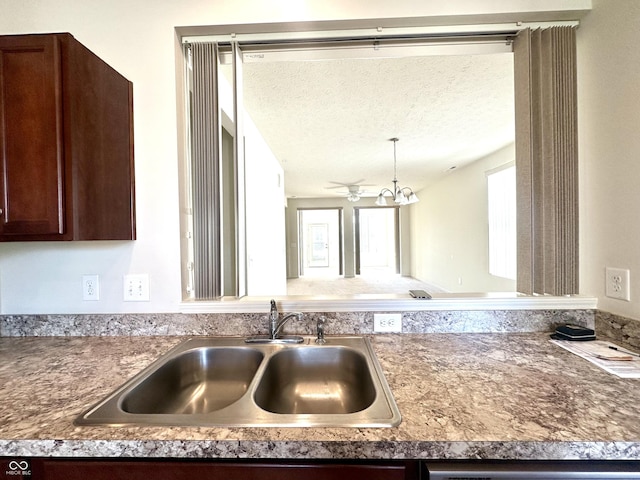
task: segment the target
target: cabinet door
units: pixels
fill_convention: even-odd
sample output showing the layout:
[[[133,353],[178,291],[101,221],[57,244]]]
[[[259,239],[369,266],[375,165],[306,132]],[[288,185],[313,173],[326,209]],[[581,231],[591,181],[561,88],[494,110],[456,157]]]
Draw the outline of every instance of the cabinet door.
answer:
[[[59,41],[53,36],[23,36],[25,37],[0,38],[0,196],[0,236],[6,238],[12,235],[39,234],[63,234],[65,225],[63,213],[64,195],[64,175],[62,131],[61,64]]]

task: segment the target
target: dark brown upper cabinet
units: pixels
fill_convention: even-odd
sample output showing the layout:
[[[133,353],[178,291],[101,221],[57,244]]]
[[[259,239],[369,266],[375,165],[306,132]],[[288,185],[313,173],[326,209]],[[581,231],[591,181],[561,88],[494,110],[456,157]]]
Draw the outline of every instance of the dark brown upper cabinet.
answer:
[[[135,240],[135,209],[133,143],[133,91],[131,83],[76,40],[70,34],[0,35],[0,241],[73,240]]]

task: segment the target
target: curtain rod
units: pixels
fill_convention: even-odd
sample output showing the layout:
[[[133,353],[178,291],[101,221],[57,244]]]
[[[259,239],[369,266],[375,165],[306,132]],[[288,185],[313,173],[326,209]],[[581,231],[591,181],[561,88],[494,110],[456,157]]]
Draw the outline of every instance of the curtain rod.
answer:
[[[227,43],[236,42],[240,44],[249,43],[268,43],[298,41],[316,41],[346,38],[353,39],[364,38],[399,38],[404,37],[423,38],[483,36],[492,34],[513,35],[526,28],[536,29],[557,26],[579,26],[579,21],[558,21],[554,22],[523,22],[492,24],[458,25],[412,27],[389,27],[361,28],[342,30],[317,30],[295,31],[297,23],[291,23],[291,31],[236,33],[229,31],[220,31],[225,26],[212,26],[211,31],[216,33],[197,35],[186,35],[181,38],[182,43],[209,42]]]

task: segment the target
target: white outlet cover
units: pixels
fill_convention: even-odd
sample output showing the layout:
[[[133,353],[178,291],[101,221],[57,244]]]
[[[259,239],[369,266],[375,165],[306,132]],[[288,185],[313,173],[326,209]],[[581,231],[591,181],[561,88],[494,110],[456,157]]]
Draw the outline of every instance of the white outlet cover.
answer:
[[[149,284],[149,274],[129,274],[124,275],[123,288],[123,300],[127,302],[138,302],[136,301],[145,302],[150,301]]]
[[[402,333],[402,314],[374,314],[374,333]]]
[[[82,295],[84,301],[99,301],[99,277],[96,273],[92,275],[82,275]]]
[[[621,300],[630,301],[630,270],[628,269],[615,268],[607,267],[605,274],[605,295],[610,298],[620,299]]]

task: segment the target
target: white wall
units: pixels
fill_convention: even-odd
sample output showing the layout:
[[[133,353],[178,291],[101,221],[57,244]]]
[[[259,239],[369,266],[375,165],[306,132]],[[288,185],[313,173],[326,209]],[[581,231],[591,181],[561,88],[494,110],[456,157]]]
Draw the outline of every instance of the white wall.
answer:
[[[640,48],[640,3],[636,0],[593,0],[593,11],[586,16],[577,32],[580,183],[580,244],[581,292],[597,296],[599,309],[640,320]],[[607,298],[605,293],[605,266],[631,269],[631,302]]]
[[[284,171],[252,122],[247,117],[245,123],[246,192],[247,254],[247,294],[252,296],[275,295],[286,295],[286,261]]]
[[[488,205],[486,172],[515,160],[515,148],[512,144],[453,172],[437,183],[417,193],[421,201],[411,206],[411,217],[412,273],[415,278],[437,286],[449,292],[498,292],[515,291],[515,281],[489,275],[488,238]]]
[[[134,242],[105,242],[65,244],[21,243],[0,245],[0,313],[150,312],[177,311],[182,297],[180,286],[180,235],[178,203],[178,148],[177,135],[175,27],[190,25],[372,18],[425,17],[420,23],[461,23],[479,21],[522,20],[546,11],[573,10],[566,18],[576,17],[590,7],[590,0],[461,0],[446,2],[426,2],[422,0],[372,0],[365,2],[358,0],[219,0],[215,2],[200,0],[112,0],[108,2],[97,0],[3,0],[0,4],[0,34],[48,32],[69,32],[134,83],[136,184],[138,240]],[[149,273],[151,302],[142,303],[122,303],[122,275],[126,273]],[[100,274],[101,298],[99,302],[82,302],[81,297],[81,274]]]

